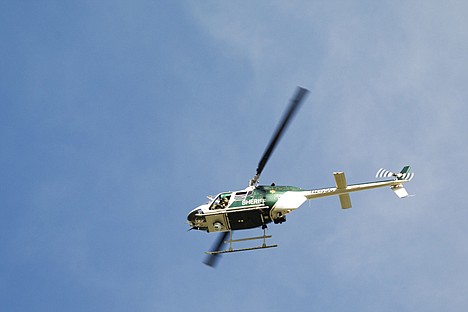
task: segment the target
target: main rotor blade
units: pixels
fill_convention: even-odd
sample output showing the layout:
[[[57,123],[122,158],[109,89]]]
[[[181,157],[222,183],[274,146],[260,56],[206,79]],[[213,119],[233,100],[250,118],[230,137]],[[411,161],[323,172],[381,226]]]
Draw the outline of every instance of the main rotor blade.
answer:
[[[221,233],[220,233],[217,240],[213,245],[210,251],[220,251],[221,247],[229,234],[229,231]],[[215,267],[217,263],[217,262],[221,256],[220,254],[208,254],[204,262],[207,265],[211,267]]]
[[[309,91],[301,87],[298,87],[295,95],[282,119],[271,140],[260,161],[256,170],[256,174],[250,182],[251,187],[256,184],[265,166],[276,146],[291,119],[297,110],[302,101],[304,97]]]

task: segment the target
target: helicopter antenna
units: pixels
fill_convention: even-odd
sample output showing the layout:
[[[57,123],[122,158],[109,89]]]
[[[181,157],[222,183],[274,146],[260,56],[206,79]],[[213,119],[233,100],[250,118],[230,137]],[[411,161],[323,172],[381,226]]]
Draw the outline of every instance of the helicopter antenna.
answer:
[[[248,186],[255,186],[258,182],[258,180],[266,164],[269,159],[282,135],[286,129],[291,119],[297,110],[303,99],[305,95],[309,92],[306,88],[298,87],[295,95],[275,132],[271,140],[260,161],[256,170],[256,174],[250,181]]]

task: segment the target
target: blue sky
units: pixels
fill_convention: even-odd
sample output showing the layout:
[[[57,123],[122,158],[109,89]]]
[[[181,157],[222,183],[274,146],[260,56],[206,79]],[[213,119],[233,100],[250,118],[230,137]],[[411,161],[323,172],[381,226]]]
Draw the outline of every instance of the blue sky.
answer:
[[[0,171],[0,307],[2,311],[200,311],[213,308],[228,311],[324,311],[465,311],[468,306],[467,212],[463,189],[466,180],[468,95],[468,5],[461,1],[336,1],[257,1],[247,2],[187,1],[162,3],[155,1],[3,1],[0,5]],[[345,171],[349,183],[370,181],[380,167],[396,170],[409,163],[416,175],[406,189],[417,196],[400,201],[389,189],[352,194],[353,208],[343,212],[336,197],[306,203],[291,215],[286,223],[268,228],[279,248],[225,256],[215,270],[200,263],[216,236],[196,231],[187,232],[186,213],[218,192],[245,188],[281,115],[298,84],[312,91],[265,169],[260,182],[315,188],[333,185],[332,171]]]

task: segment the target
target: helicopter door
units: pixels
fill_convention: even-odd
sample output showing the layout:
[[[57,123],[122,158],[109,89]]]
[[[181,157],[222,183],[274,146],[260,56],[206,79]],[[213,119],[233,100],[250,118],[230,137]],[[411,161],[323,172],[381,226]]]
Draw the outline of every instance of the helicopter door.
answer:
[[[227,218],[226,217],[226,213],[220,213],[218,214],[206,215],[206,220],[208,228],[208,232],[223,232],[228,231],[231,229]]]

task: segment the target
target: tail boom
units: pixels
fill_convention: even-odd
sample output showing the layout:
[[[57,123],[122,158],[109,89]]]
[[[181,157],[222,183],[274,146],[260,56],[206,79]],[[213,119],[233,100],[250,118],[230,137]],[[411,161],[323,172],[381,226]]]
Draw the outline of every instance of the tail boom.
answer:
[[[360,184],[348,185],[344,188],[339,188],[335,187],[325,188],[308,191],[304,191],[303,194],[308,200],[313,199],[331,196],[348,194],[354,192],[367,190],[384,187],[397,188],[401,188],[403,183],[408,182],[408,180],[392,180],[388,181],[380,181],[365,183]]]
[[[400,198],[404,198],[410,196],[402,184],[408,182],[413,178],[414,173],[410,173],[410,166],[406,166],[398,173],[394,173],[384,169],[383,168],[378,171],[376,177],[385,178],[394,178],[391,180],[387,180],[349,185],[347,185],[345,176],[343,172],[335,172],[334,175],[336,187],[325,188],[302,192],[304,197],[309,200],[319,198],[338,195],[340,200],[341,207],[344,209],[351,208],[351,202],[349,194],[353,192],[361,191],[384,187],[390,187],[393,192]]]
[[[332,196],[339,196],[341,207],[347,209],[352,207],[349,193],[385,187],[389,187],[399,198],[404,198],[408,196],[408,193],[404,187],[403,184],[409,181],[413,176],[413,174],[409,174],[409,167],[405,167],[400,174],[391,174],[385,173],[386,177],[393,177],[393,180],[384,180],[357,184],[347,185],[346,179],[343,172],[335,172],[334,176],[336,187],[331,187],[305,191],[287,191],[276,203],[272,209],[272,213],[277,214],[285,215],[298,208],[307,200],[309,200]]]

